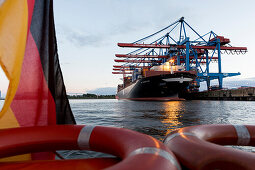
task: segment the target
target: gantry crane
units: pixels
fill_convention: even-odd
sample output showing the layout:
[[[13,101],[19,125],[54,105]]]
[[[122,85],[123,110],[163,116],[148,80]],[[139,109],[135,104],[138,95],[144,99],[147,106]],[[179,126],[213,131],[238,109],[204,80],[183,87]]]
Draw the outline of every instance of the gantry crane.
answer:
[[[148,69],[156,65],[171,61],[171,64],[185,67],[185,71],[196,71],[197,75],[196,82],[198,88],[201,82],[206,81],[207,83],[207,87],[209,90],[211,80],[218,79],[219,89],[221,89],[223,85],[223,78],[240,75],[240,73],[223,73],[221,60],[222,54],[244,54],[248,51],[246,47],[234,47],[230,45],[230,40],[211,31],[203,35],[201,35],[186,22],[183,17],[166,27],[150,35],[131,43],[118,43],[119,47],[137,48],[137,49],[127,54],[116,54],[115,56],[122,59],[115,59],[115,62],[122,62],[125,64],[119,65],[114,65],[113,74],[124,74],[124,78],[126,74],[131,74],[138,69]],[[210,72],[210,66],[212,62],[218,62],[218,71],[214,73]]]

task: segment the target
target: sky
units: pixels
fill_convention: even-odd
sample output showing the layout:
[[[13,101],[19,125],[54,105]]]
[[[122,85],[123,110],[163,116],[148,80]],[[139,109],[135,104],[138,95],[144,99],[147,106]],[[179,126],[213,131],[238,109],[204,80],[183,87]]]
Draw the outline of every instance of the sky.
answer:
[[[248,52],[244,55],[222,55],[222,72],[241,72],[241,76],[236,78],[241,79],[255,77],[255,37],[253,32],[255,29],[255,14],[254,9],[255,5],[255,1],[251,0],[216,0],[212,1],[198,0],[105,0],[54,0],[54,7],[55,23],[57,36],[59,57],[66,87],[68,93],[81,93],[98,88],[115,87],[120,83],[121,75],[112,75],[112,67],[116,53],[127,53],[128,50],[117,46],[117,42],[133,42],[159,30],[164,27],[172,23],[183,16],[188,23],[199,33],[203,35],[211,30],[218,34],[230,39],[232,46],[244,46],[248,47]],[[0,90],[6,90],[8,83],[3,73],[0,72]]]

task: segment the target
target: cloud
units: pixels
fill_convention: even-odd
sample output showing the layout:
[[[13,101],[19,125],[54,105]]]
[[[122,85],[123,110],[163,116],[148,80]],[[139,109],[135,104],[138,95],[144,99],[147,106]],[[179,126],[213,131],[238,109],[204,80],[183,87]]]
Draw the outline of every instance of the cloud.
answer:
[[[75,44],[81,46],[86,46],[90,45],[94,46],[95,45],[102,44],[103,42],[103,38],[97,35],[86,35],[81,33],[71,32],[70,32],[68,36],[69,40]]]
[[[89,33],[87,33],[82,31],[78,31],[74,29],[72,29],[66,26],[58,26],[57,33],[58,38],[60,42],[67,41],[68,41],[79,47],[90,46],[94,47],[111,45],[109,44],[113,43],[110,41],[112,40],[114,36],[123,35],[127,34],[131,32],[135,32],[140,30],[142,29],[140,24],[138,25],[131,24],[125,23],[120,24],[122,25],[111,25],[111,27],[106,30],[102,30],[105,32]],[[148,24],[143,24],[141,25],[145,26]]]
[[[60,65],[68,65],[72,63],[69,62],[61,62]]]
[[[79,47],[90,46],[96,47],[101,46],[105,46],[111,44],[110,41],[111,41],[113,36],[116,36],[129,33],[130,32],[134,32],[138,30],[140,26],[136,26],[127,24],[123,24],[121,25],[113,25],[102,33],[88,33],[72,29],[65,26],[58,26],[59,29],[57,29],[57,35],[60,42],[67,41],[68,41]]]
[[[67,40],[75,45],[82,47],[83,46],[93,46],[100,45],[104,44],[104,38],[102,36],[98,35],[89,34],[84,32],[77,31],[68,27],[64,26],[59,26],[59,30],[58,28],[57,31],[58,36],[62,41],[63,39]]]

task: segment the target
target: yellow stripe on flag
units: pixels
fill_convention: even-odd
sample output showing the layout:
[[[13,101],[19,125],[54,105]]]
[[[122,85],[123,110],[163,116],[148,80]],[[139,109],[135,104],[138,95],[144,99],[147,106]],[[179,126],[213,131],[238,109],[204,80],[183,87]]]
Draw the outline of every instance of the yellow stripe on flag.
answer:
[[[0,114],[0,120],[4,114],[9,114],[8,109],[10,109],[10,105],[15,95],[19,82],[22,64],[23,59],[24,55],[27,36],[28,12],[27,0],[7,0],[2,2],[0,6],[0,63],[6,75],[9,80],[9,86],[4,106]],[[13,128],[17,125],[13,124]],[[9,122],[12,123],[12,121]]]
[[[20,127],[18,122],[15,117],[14,113],[12,112],[11,108],[8,108],[6,113],[1,117],[0,122],[0,129],[11,128]]]
[[[24,56],[27,36],[28,14],[27,0],[0,0],[0,64],[6,75],[9,80],[9,86],[4,106],[0,114],[0,129],[18,127],[20,126],[15,116],[10,107],[10,105],[15,95],[19,82],[22,64]],[[31,160],[31,154],[24,154],[26,155],[21,155],[0,159],[0,162],[11,161]]]

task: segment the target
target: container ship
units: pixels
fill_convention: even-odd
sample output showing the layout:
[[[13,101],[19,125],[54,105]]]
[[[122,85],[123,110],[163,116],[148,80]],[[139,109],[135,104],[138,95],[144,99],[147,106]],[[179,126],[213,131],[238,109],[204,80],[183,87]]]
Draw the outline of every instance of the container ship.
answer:
[[[158,66],[154,66],[150,68],[137,68],[133,71],[131,76],[123,76],[123,84],[119,84],[118,86],[116,98],[119,99],[140,100],[145,101],[159,101],[180,100],[185,100],[179,96],[186,92],[188,85],[189,87],[190,82],[193,82],[196,76],[196,71],[185,71],[183,67],[177,66],[172,66],[170,61]]]
[[[168,26],[150,35],[131,43],[118,43],[118,47],[134,48],[136,49],[126,54],[116,54],[115,62],[124,63],[120,65],[113,65],[114,74],[123,74],[123,83],[118,86],[116,98],[120,99],[141,100],[182,100],[190,93],[199,92],[200,82],[205,82],[209,92],[212,80],[218,80],[219,84],[218,88],[223,89],[223,78],[241,75],[238,73],[222,73],[221,60],[223,54],[244,54],[248,51],[246,47],[235,47],[230,44],[230,39],[218,35],[212,31],[208,32],[207,34],[201,35],[184,20],[184,16]],[[210,72],[212,66],[218,67],[217,72]]]

